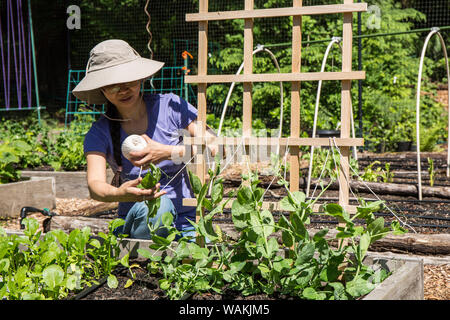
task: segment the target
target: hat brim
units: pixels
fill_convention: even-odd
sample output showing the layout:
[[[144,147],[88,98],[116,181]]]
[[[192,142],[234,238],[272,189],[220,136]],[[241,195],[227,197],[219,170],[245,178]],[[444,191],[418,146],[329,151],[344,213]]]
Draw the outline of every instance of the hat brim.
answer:
[[[165,63],[140,57],[132,61],[115,66],[99,70],[89,72],[71,92],[79,99],[90,104],[103,104],[107,103],[107,100],[100,89],[105,86],[114,84],[146,79],[159,71]]]

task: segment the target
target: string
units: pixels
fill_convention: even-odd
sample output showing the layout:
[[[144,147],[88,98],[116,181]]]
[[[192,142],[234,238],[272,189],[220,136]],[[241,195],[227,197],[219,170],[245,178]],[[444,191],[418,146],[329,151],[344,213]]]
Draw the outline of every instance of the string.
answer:
[[[377,199],[377,200],[385,202],[365,183],[365,182],[361,177],[358,172],[354,171],[356,170],[350,166],[349,165],[350,168],[355,174],[358,178],[369,190]],[[399,222],[408,227],[416,233],[418,232],[411,226],[407,223],[402,221],[393,211],[390,207],[385,204],[385,206],[388,210]],[[336,146],[337,150],[341,157],[343,157],[337,145],[334,136],[333,138],[334,143]]]

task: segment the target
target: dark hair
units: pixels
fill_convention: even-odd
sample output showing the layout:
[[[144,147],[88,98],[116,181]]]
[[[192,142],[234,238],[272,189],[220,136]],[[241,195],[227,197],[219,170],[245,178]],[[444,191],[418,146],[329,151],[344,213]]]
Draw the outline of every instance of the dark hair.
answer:
[[[111,184],[119,187],[122,183],[122,179],[120,175],[121,171],[122,161],[120,143],[120,121],[110,120],[113,119],[120,119],[121,116],[114,104],[108,101],[106,105],[106,109],[105,113],[107,117],[112,119],[109,119],[109,126],[112,143],[113,149],[113,156],[118,168]]]

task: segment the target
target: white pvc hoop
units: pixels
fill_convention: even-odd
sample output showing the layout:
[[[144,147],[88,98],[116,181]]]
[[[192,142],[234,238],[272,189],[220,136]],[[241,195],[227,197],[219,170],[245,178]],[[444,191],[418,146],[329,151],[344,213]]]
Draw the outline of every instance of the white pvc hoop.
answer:
[[[220,136],[225,116],[229,101],[235,85],[235,82],[232,82],[225,100],[224,106],[221,117],[218,130],[217,135]],[[280,82],[280,120],[278,136],[280,139],[282,132],[283,115],[284,105],[284,98],[282,82]],[[263,51],[267,52],[270,56],[279,73],[281,72],[278,62],[274,54],[269,50],[262,45],[257,45],[257,48],[253,51],[252,56],[259,52]],[[240,74],[244,66],[243,62],[236,73],[236,76]],[[277,156],[279,153],[279,147],[278,145]]]
[[[222,128],[225,116],[230,98],[235,86],[235,82],[232,82],[225,100],[223,109],[217,133],[217,137],[221,135]],[[282,133],[282,129],[284,108],[284,101],[283,84],[284,83],[280,82],[280,118],[279,127],[278,138],[281,138]],[[251,54],[254,55],[259,52],[264,51],[268,53],[277,69],[278,73],[281,73],[281,69],[275,56],[270,50],[266,48],[262,45],[257,45],[256,49]],[[243,61],[235,75],[240,74],[244,66],[244,62]],[[279,155],[280,150],[280,146],[278,143],[277,148],[277,155]],[[208,194],[210,194],[212,184],[210,184]],[[214,161],[212,165],[214,172],[215,165]]]
[[[430,40],[433,35],[437,34],[440,40],[441,44],[444,54],[447,73],[448,93],[448,105],[449,109],[448,124],[448,137],[447,160],[447,165],[446,174],[448,178],[450,174],[450,98],[450,72],[447,52],[444,40],[442,36],[439,32],[440,28],[432,28],[426,39],[422,50],[419,68],[417,88],[416,99],[416,135],[417,161],[418,183],[418,196],[419,200],[422,200],[422,186],[420,156],[420,94],[423,65],[425,55],[429,40]]]
[[[312,138],[315,138],[316,132],[318,111],[322,84],[322,80],[319,80],[316,98],[314,117],[313,125]],[[324,72],[326,66],[326,62],[330,51],[333,45],[333,44],[337,44],[342,51],[340,43],[343,39],[339,37],[333,37],[327,47],[322,63],[320,72]],[[306,192],[306,196],[309,196],[310,187],[313,163],[314,151],[315,147],[311,146],[309,166],[307,184]],[[353,108],[351,108],[351,119],[353,139],[355,136],[354,124],[353,117]],[[353,152],[354,158],[357,159],[356,147],[354,147]]]

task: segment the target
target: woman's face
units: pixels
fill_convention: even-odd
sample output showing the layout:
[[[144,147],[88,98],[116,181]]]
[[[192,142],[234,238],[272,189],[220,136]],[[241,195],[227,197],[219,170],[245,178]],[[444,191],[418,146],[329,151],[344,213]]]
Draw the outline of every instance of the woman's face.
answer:
[[[102,91],[107,99],[113,104],[120,108],[120,107],[124,107],[133,106],[138,102],[141,84],[141,80],[137,80],[137,81],[115,84],[103,87]]]

